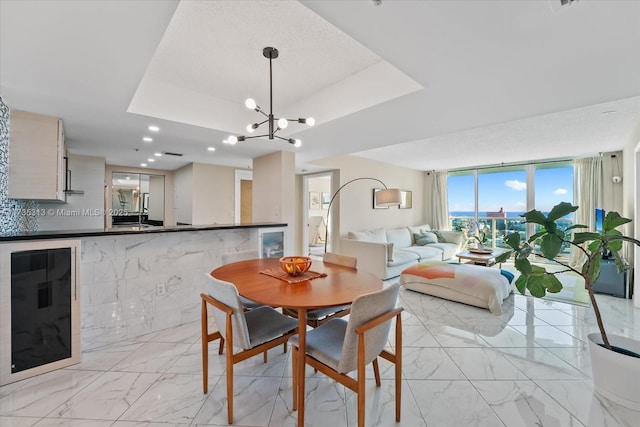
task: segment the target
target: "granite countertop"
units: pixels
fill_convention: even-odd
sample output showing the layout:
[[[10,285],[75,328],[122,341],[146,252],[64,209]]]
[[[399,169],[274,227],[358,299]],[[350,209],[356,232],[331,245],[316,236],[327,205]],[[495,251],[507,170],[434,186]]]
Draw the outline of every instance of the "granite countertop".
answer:
[[[59,230],[28,232],[0,233],[0,242],[7,242],[23,240],[57,239],[109,235],[121,235],[155,233],[195,231],[212,230],[221,230],[251,228],[261,228],[286,227],[287,223],[252,223],[250,224],[223,224],[201,225],[157,226],[146,226],[116,227],[108,229],[72,230]]]

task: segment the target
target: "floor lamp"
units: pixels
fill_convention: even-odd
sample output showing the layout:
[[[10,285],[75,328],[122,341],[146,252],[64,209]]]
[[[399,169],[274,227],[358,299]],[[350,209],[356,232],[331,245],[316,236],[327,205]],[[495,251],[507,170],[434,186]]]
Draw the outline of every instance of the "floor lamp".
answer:
[[[399,189],[390,189],[380,180],[376,178],[366,177],[360,177],[351,180],[339,187],[330,200],[330,202],[327,211],[327,226],[325,232],[325,243],[324,252],[327,252],[329,222],[329,217],[333,201],[343,188],[356,181],[363,180],[373,180],[379,182],[385,189],[375,192],[375,205],[381,207],[399,205],[401,202],[401,193]]]

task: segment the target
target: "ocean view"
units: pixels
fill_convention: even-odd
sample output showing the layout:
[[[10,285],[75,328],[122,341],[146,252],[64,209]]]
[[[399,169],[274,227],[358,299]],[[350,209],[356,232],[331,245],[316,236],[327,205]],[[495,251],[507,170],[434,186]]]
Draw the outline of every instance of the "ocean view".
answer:
[[[448,216],[459,217],[473,217],[475,216],[473,211],[451,211]],[[507,218],[518,218],[525,213],[524,211],[516,212],[508,212],[507,210],[506,215]],[[485,218],[488,216],[486,210],[485,212],[479,211],[477,216],[480,218]],[[549,212],[544,212],[545,216]]]

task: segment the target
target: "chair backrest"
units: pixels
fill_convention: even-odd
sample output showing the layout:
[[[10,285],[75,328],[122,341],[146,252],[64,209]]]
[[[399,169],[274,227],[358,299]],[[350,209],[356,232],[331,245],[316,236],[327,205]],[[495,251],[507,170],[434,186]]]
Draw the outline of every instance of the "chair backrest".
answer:
[[[245,349],[251,348],[249,334],[242,303],[240,301],[238,292],[236,286],[232,283],[213,278],[210,274],[206,274],[209,280],[206,286],[206,293],[214,299],[228,306],[234,310],[232,317],[233,341],[233,346]],[[225,313],[213,305],[212,310],[220,333],[226,341],[227,340],[226,331],[226,324],[227,318]]]
[[[227,253],[222,255],[222,263],[225,264],[247,260],[260,258],[258,249],[254,250],[249,250],[238,252]]]
[[[374,318],[395,308],[400,286],[398,282],[379,291],[359,296],[353,301],[343,344],[341,356],[337,369],[341,373],[351,372],[357,368],[358,337],[354,330],[359,326]],[[391,324],[391,320],[366,332],[365,364],[372,362],[384,348],[387,342]]]
[[[357,258],[351,256],[338,254],[330,252],[326,252],[323,257],[323,261],[329,263],[336,264],[352,268],[356,268],[357,264]]]

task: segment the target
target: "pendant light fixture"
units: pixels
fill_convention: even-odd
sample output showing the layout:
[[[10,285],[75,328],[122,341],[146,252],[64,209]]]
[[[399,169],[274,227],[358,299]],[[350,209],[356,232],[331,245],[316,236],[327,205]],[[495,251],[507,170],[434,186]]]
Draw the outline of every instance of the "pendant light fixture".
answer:
[[[252,133],[263,124],[268,123],[268,133],[259,135],[244,136],[244,135],[239,136],[231,135],[223,142],[227,144],[233,144],[253,138],[267,137],[271,140],[277,138],[288,142],[296,147],[300,147],[302,142],[298,139],[286,138],[276,135],[278,131],[287,127],[289,122],[296,122],[312,126],[316,123],[312,117],[292,119],[274,117],[273,112],[273,93],[272,70],[272,60],[277,58],[279,54],[278,49],[271,47],[265,47],[263,50],[263,56],[269,59],[269,82],[270,96],[269,113],[264,112],[256,103],[255,99],[249,98],[245,101],[245,106],[263,115],[266,119],[260,122],[247,125],[247,132]]]

